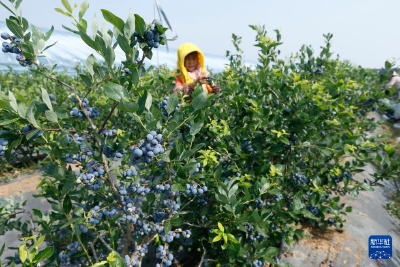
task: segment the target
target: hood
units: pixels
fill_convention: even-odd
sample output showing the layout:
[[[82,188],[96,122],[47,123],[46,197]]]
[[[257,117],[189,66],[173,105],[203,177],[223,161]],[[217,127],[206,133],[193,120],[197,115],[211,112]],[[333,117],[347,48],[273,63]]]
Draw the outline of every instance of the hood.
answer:
[[[204,56],[200,49],[195,45],[191,43],[185,43],[180,46],[177,51],[178,60],[177,63],[177,68],[181,73],[182,82],[185,83],[189,83],[193,82],[193,78],[189,77],[188,72],[185,67],[184,64],[184,60],[187,55],[193,52],[197,52],[198,54],[198,58],[200,66],[202,71],[207,71],[204,67]]]

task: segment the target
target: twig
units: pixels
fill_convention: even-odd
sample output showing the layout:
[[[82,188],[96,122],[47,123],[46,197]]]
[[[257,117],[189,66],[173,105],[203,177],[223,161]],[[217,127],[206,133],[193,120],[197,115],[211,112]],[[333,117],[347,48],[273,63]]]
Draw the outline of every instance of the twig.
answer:
[[[96,253],[94,246],[94,242],[89,244],[91,245],[90,246],[94,257],[97,263],[98,261],[99,263],[99,260]]]
[[[203,242],[201,242],[202,248],[203,248],[203,252],[200,263],[199,263],[198,267],[202,267],[201,266],[203,262],[207,251],[206,250],[203,244]]]
[[[126,255],[128,251],[128,247],[129,245],[132,241],[132,232],[131,225],[128,221],[127,226],[127,230],[126,232],[127,238],[125,243],[124,246],[122,253],[122,255]]]
[[[104,128],[106,124],[112,115],[116,107],[118,106],[119,102],[117,101],[116,100],[112,108],[111,109],[111,110],[104,121],[98,132],[100,134]]]
[[[106,247],[109,251],[114,251],[104,240],[100,235],[98,238]]]

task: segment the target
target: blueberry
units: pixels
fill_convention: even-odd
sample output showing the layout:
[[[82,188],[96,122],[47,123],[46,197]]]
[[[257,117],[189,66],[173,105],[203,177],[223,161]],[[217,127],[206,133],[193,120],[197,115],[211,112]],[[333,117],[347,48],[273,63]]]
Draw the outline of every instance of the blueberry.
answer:
[[[152,41],[154,37],[154,33],[150,31],[146,33],[146,40],[148,41]]]
[[[154,46],[154,42],[152,40],[148,40],[150,41],[147,41],[147,45],[150,47],[153,47]]]
[[[157,33],[155,33],[154,36],[153,40],[155,41],[153,42],[159,42],[160,40],[160,35]]]
[[[5,32],[3,32],[2,34],[1,32],[1,36],[4,40],[8,40],[9,38],[9,34]]]
[[[153,45],[154,48],[158,48],[159,46],[159,42],[154,42]]]

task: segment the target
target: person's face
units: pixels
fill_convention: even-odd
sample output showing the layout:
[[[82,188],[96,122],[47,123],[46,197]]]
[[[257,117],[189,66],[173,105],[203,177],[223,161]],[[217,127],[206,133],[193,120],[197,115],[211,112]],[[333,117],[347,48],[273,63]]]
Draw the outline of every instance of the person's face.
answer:
[[[198,64],[198,53],[196,52],[192,52],[186,56],[184,61],[184,65],[188,72],[191,72],[195,70]]]

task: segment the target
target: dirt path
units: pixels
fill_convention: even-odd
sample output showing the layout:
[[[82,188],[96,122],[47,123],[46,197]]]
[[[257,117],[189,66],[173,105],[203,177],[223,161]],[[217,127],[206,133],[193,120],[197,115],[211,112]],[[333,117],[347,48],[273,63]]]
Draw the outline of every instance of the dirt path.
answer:
[[[389,201],[389,195],[394,191],[394,184],[389,181],[383,181],[384,187],[375,187],[375,191],[371,192],[362,191],[357,198],[351,198],[346,196],[341,198],[343,202],[352,207],[352,212],[347,215],[343,233],[331,230],[327,231],[317,230],[310,227],[302,228],[313,237],[303,239],[291,249],[283,254],[282,261],[288,263],[293,267],[345,267],[349,266],[360,267],[368,266],[373,267],[400,267],[400,232],[395,230],[400,228],[400,221],[390,215],[386,209],[386,202]],[[385,260],[377,260],[369,259],[368,250],[368,239],[370,235],[390,235],[393,240],[393,258]],[[359,173],[354,176],[358,181],[362,181],[366,178],[371,176],[374,172],[372,163],[364,166],[364,172]],[[378,113],[371,113],[368,117],[373,118],[377,121],[381,119]],[[368,133],[368,135],[375,135],[378,133]],[[384,126],[381,130],[385,130]]]

